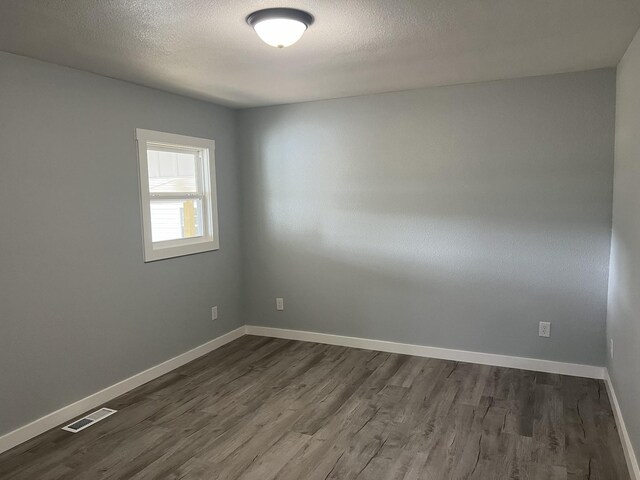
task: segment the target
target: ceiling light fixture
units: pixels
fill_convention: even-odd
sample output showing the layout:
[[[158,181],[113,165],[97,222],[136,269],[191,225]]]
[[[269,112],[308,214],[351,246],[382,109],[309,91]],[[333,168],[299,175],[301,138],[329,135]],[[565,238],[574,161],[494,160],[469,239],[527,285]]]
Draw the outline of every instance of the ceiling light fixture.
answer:
[[[254,28],[259,37],[266,43],[274,47],[281,48],[289,46],[297,42],[302,36],[308,27],[313,23],[314,19],[312,15],[304,11],[290,8],[270,8],[254,12],[248,16],[246,20],[249,25]]]

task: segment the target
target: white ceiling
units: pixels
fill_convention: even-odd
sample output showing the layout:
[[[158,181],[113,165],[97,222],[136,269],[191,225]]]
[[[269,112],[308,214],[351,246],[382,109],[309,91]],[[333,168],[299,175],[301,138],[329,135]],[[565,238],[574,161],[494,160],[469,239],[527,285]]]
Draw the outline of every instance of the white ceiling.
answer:
[[[639,0],[275,0],[0,0],[0,50],[15,53],[230,106],[243,107],[306,101],[380,92],[592,69],[616,65],[640,25]],[[262,43],[244,20],[254,10],[274,6],[297,7],[311,12],[317,20],[297,45],[278,50]]]

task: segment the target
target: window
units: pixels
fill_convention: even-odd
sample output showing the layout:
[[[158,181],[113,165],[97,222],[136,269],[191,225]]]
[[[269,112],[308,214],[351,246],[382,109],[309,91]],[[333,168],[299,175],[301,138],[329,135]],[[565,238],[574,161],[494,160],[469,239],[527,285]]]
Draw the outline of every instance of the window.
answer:
[[[218,234],[214,152],[215,146],[214,141],[173,134],[137,129],[136,134],[138,146],[138,151],[142,220],[145,262],[219,249]]]

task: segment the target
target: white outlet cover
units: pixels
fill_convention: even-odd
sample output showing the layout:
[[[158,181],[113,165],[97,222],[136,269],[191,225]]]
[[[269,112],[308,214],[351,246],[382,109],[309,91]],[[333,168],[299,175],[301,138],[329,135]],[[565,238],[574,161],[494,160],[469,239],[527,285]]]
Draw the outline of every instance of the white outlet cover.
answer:
[[[539,336],[542,337],[550,337],[551,322],[539,322]]]
[[[217,306],[213,306],[211,309],[211,316],[212,320],[217,320],[218,318],[218,308]]]
[[[610,354],[612,360],[614,357],[614,341],[611,337],[610,342]]]
[[[276,308],[279,312],[280,311],[284,310],[284,302],[283,298],[276,298]]]

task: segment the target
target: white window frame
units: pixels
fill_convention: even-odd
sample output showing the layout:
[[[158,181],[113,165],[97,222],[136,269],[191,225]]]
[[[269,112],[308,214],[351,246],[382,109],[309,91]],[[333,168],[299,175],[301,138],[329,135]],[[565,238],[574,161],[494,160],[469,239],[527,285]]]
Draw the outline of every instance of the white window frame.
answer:
[[[140,198],[144,252],[144,261],[148,262],[209,251],[218,250],[219,246],[217,199],[215,169],[215,144],[214,140],[200,138],[142,129],[136,129],[136,136],[138,155]],[[200,162],[196,167],[198,183],[198,193],[174,193],[150,194],[149,189],[148,166],[147,150],[150,146],[156,146],[169,150],[196,150],[200,152]],[[173,240],[153,242],[152,237],[151,210],[151,203],[152,199],[201,199],[202,209],[202,236]]]

